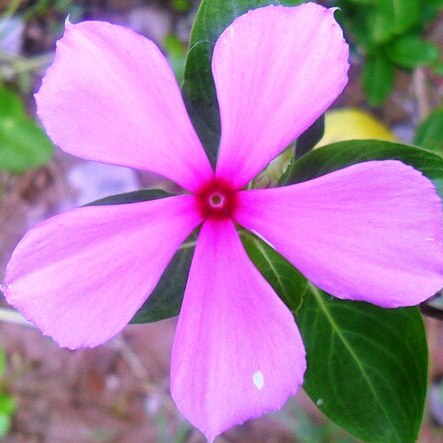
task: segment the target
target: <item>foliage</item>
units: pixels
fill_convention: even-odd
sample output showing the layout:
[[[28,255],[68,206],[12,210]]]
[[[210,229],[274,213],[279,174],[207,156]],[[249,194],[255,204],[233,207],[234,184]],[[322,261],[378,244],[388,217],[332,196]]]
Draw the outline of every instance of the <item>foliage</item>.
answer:
[[[423,322],[416,308],[385,310],[368,304],[338,300],[311,284],[295,268],[268,245],[254,235],[241,231],[241,238],[250,258],[291,311],[300,328],[307,351],[308,366],[304,388],[319,409],[334,422],[364,442],[412,442],[416,440],[422,417],[427,387],[427,348]],[[395,68],[410,69],[421,66],[439,67],[440,58],[437,48],[421,37],[425,24],[434,18],[441,1],[409,0],[336,0],[341,9],[336,13],[365,57],[363,84],[369,100],[374,105],[382,103],[391,92],[394,82]],[[269,0],[203,0],[196,18],[184,67],[183,48],[180,41],[172,35],[165,40],[164,46],[179,79],[183,78],[183,93],[187,108],[210,159],[215,164],[220,133],[219,111],[211,71],[212,50],[219,35],[237,17],[249,9],[271,4],[293,5],[301,2],[296,0],[273,1]],[[377,140],[357,140],[332,144],[317,150],[311,150],[324,133],[324,117],[320,117],[286,152],[288,161],[279,173],[281,184],[299,183],[356,163],[371,160],[397,159],[416,168],[433,181],[443,198],[443,158],[437,154],[415,147]],[[0,168],[12,172],[20,172],[44,163],[51,156],[52,146],[37,124],[26,116],[24,105],[18,95],[3,88],[0,92]],[[197,235],[193,233],[174,256],[153,293],[132,319],[132,323],[147,323],[175,316],[179,313]],[[443,110],[437,110],[418,128],[415,143],[442,153],[443,127]],[[166,197],[167,193],[160,190],[142,190],[95,201],[92,205],[126,204]],[[7,431],[15,405],[14,399],[5,394],[0,394],[0,436]],[[174,1],[173,6],[178,13],[189,9],[189,1]],[[0,354],[0,376],[4,369],[4,355]]]
[[[4,437],[8,434],[11,424],[11,418],[14,413],[16,409],[16,401],[12,396],[0,389],[0,438]],[[4,352],[0,348],[0,377],[2,377],[6,368],[6,356]]]
[[[419,146],[429,149],[443,155],[443,107],[435,110],[418,126],[415,134],[414,143]]]
[[[37,123],[26,115],[24,104],[20,96],[12,91],[4,88],[0,90],[0,170],[15,173],[20,173],[43,164],[49,160],[53,151],[53,145],[44,132]]]
[[[443,5],[442,0],[338,0],[334,3],[341,8],[336,14],[351,39],[355,41],[357,48],[364,58],[364,64],[362,77],[363,87],[369,102],[373,105],[379,105],[388,97],[394,87],[394,72],[396,68],[405,69],[410,69],[420,66],[427,66],[437,69],[442,65],[438,48],[423,37],[425,27],[427,23],[435,19],[439,10]]]

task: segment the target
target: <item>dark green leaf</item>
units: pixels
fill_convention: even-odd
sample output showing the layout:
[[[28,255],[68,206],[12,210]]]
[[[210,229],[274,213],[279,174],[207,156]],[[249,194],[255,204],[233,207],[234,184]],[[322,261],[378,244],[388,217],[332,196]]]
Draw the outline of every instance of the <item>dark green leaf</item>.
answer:
[[[135,191],[121,194],[113,195],[103,198],[87,204],[84,206],[116,205],[121,204],[127,204],[140,202],[154,200],[171,196],[172,194],[160,189],[144,189]]]
[[[439,194],[443,199],[443,158],[437,154],[416,147],[395,143],[378,140],[356,140],[336,143],[314,150],[307,154],[298,161],[294,165],[290,179],[290,183],[302,182],[357,163],[373,160],[382,160],[395,159],[412,166],[419,170],[433,182]]]
[[[366,442],[379,443],[412,443],[416,440],[422,417],[426,393],[427,375],[427,348],[425,331],[418,309],[412,308],[387,310],[365,303],[338,300],[321,291],[310,284],[297,318],[307,352],[308,369],[305,378],[304,389],[325,415],[356,437]]]
[[[381,104],[390,94],[393,88],[394,82],[394,66],[381,54],[375,54],[367,57],[364,64],[362,76],[363,88],[370,104],[375,106]]]
[[[213,44],[209,42],[198,42],[189,51],[185,66],[184,81],[182,90],[187,109],[194,126],[204,146],[213,167],[215,167],[220,134],[220,121],[219,112],[214,83],[210,66],[210,62],[212,55]]]
[[[304,133],[299,136],[296,142],[296,149],[295,154],[296,158],[300,158],[314,148],[314,147],[320,140],[323,137],[325,128],[325,118],[324,113],[320,118],[315,121]]]
[[[293,313],[297,313],[301,305],[308,286],[308,281],[286,260],[271,247],[257,237],[248,232],[244,232],[242,236],[243,243],[250,258],[279,296],[290,309]]]
[[[431,113],[418,127],[415,135],[414,144],[437,152],[441,154],[443,153],[443,109],[438,109]]]
[[[439,58],[439,51],[437,47],[418,36],[412,35],[407,36],[403,36],[394,40],[388,47],[387,45],[385,52],[388,59],[393,63],[405,68],[414,68],[421,65],[430,65],[436,62]]]
[[[202,0],[194,23],[189,46],[190,50],[186,61],[183,88],[183,93],[186,105],[192,121],[214,167],[216,161],[220,130],[219,111],[211,69],[211,63],[213,48],[217,39],[227,26],[231,24],[235,19],[249,10],[273,4],[295,5],[301,3],[301,0],[286,0],[282,1],[272,0]]]
[[[424,24],[431,21],[435,20],[438,16],[439,13],[443,7],[443,0],[427,0],[422,2],[421,13],[421,19],[420,21]]]
[[[154,291],[135,315],[130,323],[148,323],[176,316],[179,314],[193,254],[195,245],[195,234],[185,242],[175,255],[162,276]]]

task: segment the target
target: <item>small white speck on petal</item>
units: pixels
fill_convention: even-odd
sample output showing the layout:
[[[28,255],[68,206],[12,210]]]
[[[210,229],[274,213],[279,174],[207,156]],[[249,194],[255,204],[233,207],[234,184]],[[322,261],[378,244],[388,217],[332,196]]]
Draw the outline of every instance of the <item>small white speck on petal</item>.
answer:
[[[264,384],[264,377],[261,371],[256,371],[253,375],[253,382],[257,389],[261,390],[263,388]]]

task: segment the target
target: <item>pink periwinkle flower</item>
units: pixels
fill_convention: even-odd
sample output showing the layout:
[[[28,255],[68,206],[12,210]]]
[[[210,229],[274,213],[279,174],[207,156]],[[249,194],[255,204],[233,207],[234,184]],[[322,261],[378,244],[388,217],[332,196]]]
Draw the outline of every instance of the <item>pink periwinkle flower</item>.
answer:
[[[68,25],[64,36],[58,43],[56,58],[36,96],[39,115],[51,139],[65,151],[83,158],[152,171],[171,179],[186,191],[181,195],[126,205],[84,207],[50,218],[27,233],[14,252],[6,271],[5,294],[10,304],[62,346],[73,349],[98,346],[121,331],[152,292],[173,255],[194,229],[200,229],[172,349],[171,393],[180,411],[211,440],[229,427],[278,408],[301,387],[306,366],[304,346],[292,314],[248,258],[235,227],[239,225],[261,236],[317,286],[341,299],[362,300],[388,308],[418,304],[443,287],[443,264],[440,201],[431,182],[411,167],[397,161],[368,161],[305,182],[274,189],[244,190],[245,186],[328,108],[347,83],[348,49],[332,11],[311,3],[292,8],[271,6],[253,10],[235,20],[221,35],[214,48],[212,67],[220,109],[222,132],[215,173],[187,115],[176,80],[161,52],[152,42],[123,27],[94,21]]]

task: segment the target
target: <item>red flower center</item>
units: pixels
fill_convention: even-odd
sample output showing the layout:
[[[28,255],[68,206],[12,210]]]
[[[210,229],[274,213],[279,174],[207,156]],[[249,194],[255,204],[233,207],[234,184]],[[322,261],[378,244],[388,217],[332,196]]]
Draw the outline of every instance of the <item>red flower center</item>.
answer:
[[[205,218],[211,217],[212,218],[222,218],[231,217],[232,214],[235,208],[235,192],[228,186],[224,183],[214,180],[202,188],[202,189],[198,194],[201,212]]]

